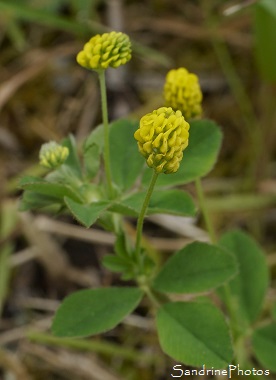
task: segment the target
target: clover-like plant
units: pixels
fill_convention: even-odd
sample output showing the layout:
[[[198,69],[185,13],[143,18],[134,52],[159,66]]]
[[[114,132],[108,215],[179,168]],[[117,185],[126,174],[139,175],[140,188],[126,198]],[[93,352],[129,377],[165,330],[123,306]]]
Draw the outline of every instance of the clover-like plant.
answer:
[[[128,36],[122,33],[112,32],[92,37],[76,58],[81,66],[97,72],[100,82],[103,116],[103,126],[97,126],[86,139],[79,157],[73,135],[58,144],[53,142],[43,146],[40,155],[41,164],[48,168],[49,172],[44,178],[26,177],[20,182],[24,191],[21,204],[21,210],[48,208],[68,212],[87,228],[96,223],[113,232],[116,237],[113,253],[104,256],[103,265],[110,270],[121,274],[122,281],[131,280],[134,286],[108,287],[81,290],[70,295],[63,301],[54,318],[52,329],[53,334],[60,337],[83,337],[103,333],[113,328],[137,307],[143,297],[147,297],[155,312],[158,337],[163,351],[176,360],[187,365],[223,368],[232,363],[239,363],[242,368],[251,368],[256,357],[261,365],[276,371],[274,357],[264,343],[269,340],[275,351],[276,333],[276,322],[269,322],[265,325],[258,325],[268,285],[268,272],[263,252],[250,236],[238,230],[227,232],[217,240],[208,212],[200,179],[212,169],[218,156],[222,138],[220,128],[212,121],[200,118],[202,111],[202,95],[197,76],[182,68],[171,70],[166,77],[164,88],[164,105],[142,117],[140,123],[128,120],[117,120],[109,125],[108,118],[105,84],[105,71],[108,67],[115,68],[128,62],[131,57],[131,46]],[[144,220],[149,215],[161,213],[183,216],[193,216],[197,213],[194,201],[190,195],[176,185],[183,185],[195,181],[199,204],[210,236],[210,243],[194,241],[173,254],[162,266],[150,253],[142,237]],[[137,218],[137,230],[134,239],[125,227],[125,216]],[[189,294],[190,301],[173,302],[171,294]],[[216,293],[224,306],[221,311],[209,296],[211,292]],[[105,176],[99,174],[102,155],[104,160]],[[247,349],[250,340],[252,349]]]

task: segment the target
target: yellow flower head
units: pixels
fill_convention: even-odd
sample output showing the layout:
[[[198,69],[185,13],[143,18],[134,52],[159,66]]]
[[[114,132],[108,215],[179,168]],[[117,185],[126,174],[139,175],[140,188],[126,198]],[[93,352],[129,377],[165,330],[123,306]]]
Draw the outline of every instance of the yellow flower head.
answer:
[[[201,104],[202,98],[202,94],[198,80],[198,77],[194,74],[190,73],[184,68],[180,68],[178,69],[174,69],[169,71],[166,77],[166,81],[164,86],[164,90],[165,104],[171,107],[176,110],[180,110],[185,118],[188,119],[201,115],[202,111]]]
[[[183,156],[183,151],[188,145],[189,131],[190,125],[187,123],[179,110],[174,112],[171,107],[162,107],[147,114],[141,118],[139,129],[135,132],[134,136],[138,143],[139,152],[144,156],[149,167],[154,168],[157,173],[163,173],[167,174],[176,172],[178,169]]]
[[[96,35],[89,40],[84,46],[83,50],[79,52],[76,59],[79,64],[84,67],[88,69],[97,70],[101,70],[106,69],[109,67],[116,68],[122,65],[127,63],[131,58],[131,44],[128,36],[121,32],[116,32],[114,31],[109,33],[105,33],[101,35]]]
[[[69,149],[53,141],[51,141],[51,142],[43,144],[40,150],[39,154],[40,164],[45,167],[49,169],[55,169],[57,168],[64,163],[67,158],[69,154]]]

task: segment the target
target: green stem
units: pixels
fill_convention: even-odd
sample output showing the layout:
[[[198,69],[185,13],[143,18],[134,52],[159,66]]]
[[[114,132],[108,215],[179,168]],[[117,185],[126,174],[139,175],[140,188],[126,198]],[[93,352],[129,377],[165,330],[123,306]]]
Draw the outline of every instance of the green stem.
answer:
[[[158,173],[154,171],[151,181],[140,212],[137,224],[136,241],[136,250],[135,248],[136,256],[139,263],[140,261],[140,251],[142,234],[143,226],[144,219],[151,196],[158,176]]]
[[[102,114],[104,129],[104,159],[105,171],[107,183],[108,194],[111,199],[113,194],[112,187],[112,182],[110,164],[110,158],[109,135],[109,124],[108,119],[107,98],[106,91],[105,74],[105,70],[100,70],[98,72],[100,84],[101,100],[102,108]]]
[[[159,309],[161,305],[161,303],[157,296],[156,296],[154,292],[151,288],[150,286],[145,286],[142,288],[152,303],[156,309]]]
[[[204,192],[202,186],[201,179],[199,178],[197,178],[195,182],[197,194],[201,211],[203,215],[208,233],[209,233],[210,239],[213,244],[216,242],[216,238],[215,231],[208,212],[205,199]]]
[[[140,352],[129,347],[126,348],[109,342],[93,340],[78,339],[68,338],[61,338],[53,336],[48,334],[32,331],[27,333],[27,338],[34,342],[50,345],[57,347],[63,347],[73,349],[80,351],[95,352],[111,356],[117,355],[122,358],[135,362],[139,361],[149,363],[157,363],[160,361],[156,355],[151,355]]]

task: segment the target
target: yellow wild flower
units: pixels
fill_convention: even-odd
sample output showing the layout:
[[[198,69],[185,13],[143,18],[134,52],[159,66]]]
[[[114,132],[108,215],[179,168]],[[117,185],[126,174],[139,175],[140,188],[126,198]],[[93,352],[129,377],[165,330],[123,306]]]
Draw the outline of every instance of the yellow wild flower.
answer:
[[[174,69],[169,71],[166,77],[164,88],[164,92],[165,104],[171,107],[176,110],[180,110],[185,118],[189,120],[191,118],[201,115],[202,111],[201,105],[202,99],[202,94],[197,75],[188,72],[185,68],[180,68],[178,69]]]
[[[89,40],[84,46],[83,50],[79,52],[76,59],[79,64],[84,67],[88,69],[97,70],[95,71],[107,69],[109,67],[116,68],[127,63],[131,58],[131,44],[128,36],[121,32],[117,32],[113,31],[109,33],[105,33],[101,35],[96,35]]]
[[[190,125],[187,123],[179,110],[175,111],[170,107],[162,107],[147,114],[141,118],[139,129],[135,132],[134,136],[138,143],[138,147],[141,154],[144,156],[149,167],[154,168],[157,173],[163,173],[167,174],[176,172],[178,169],[183,156],[183,151],[188,145],[189,131]]]
[[[39,153],[40,164],[45,167],[49,169],[55,169],[57,168],[65,162],[69,154],[69,149],[53,141],[52,141],[42,145],[42,146]]]

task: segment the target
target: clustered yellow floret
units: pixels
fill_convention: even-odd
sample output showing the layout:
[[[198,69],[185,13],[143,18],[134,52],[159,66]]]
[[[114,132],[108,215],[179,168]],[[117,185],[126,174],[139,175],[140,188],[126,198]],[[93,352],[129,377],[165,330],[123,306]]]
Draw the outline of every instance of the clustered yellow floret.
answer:
[[[183,151],[188,145],[189,131],[190,125],[187,123],[179,110],[175,111],[170,107],[162,107],[147,114],[141,118],[139,129],[135,132],[134,136],[138,143],[138,147],[141,154],[144,156],[149,167],[154,168],[157,173],[163,173],[167,174],[176,172],[178,169],[183,156]]]
[[[125,34],[121,32],[114,32],[106,33],[99,35],[99,34],[91,38],[84,46],[83,50],[77,54],[77,62],[82,66],[88,69],[97,70],[101,70],[106,69],[109,67],[116,68],[127,63],[131,58],[131,45],[129,37]]]
[[[169,106],[176,110],[180,110],[185,118],[189,120],[191,118],[201,115],[202,111],[201,103],[202,101],[202,94],[199,83],[198,78],[195,74],[189,72],[184,68],[180,68],[178,69],[174,69],[169,71],[167,75],[164,87],[164,91],[165,105]]]
[[[40,150],[39,154],[40,164],[45,167],[49,169],[55,169],[57,168],[65,162],[69,154],[69,150],[68,148],[57,143],[53,141],[50,141],[50,142],[43,144]]]

